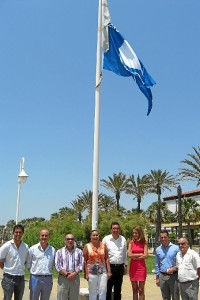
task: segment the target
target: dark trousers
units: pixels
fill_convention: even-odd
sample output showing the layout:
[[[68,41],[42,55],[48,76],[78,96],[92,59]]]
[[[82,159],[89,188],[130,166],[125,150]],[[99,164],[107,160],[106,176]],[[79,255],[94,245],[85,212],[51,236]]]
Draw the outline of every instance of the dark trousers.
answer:
[[[1,284],[4,292],[4,300],[11,300],[12,298],[13,292],[14,294],[14,300],[22,300],[24,292],[25,283],[24,280],[24,276],[15,276],[7,274],[4,274],[3,277]]]
[[[108,279],[107,286],[107,291],[106,300],[111,300],[112,293],[112,289],[114,286],[114,300],[121,300],[121,291],[123,279],[124,269],[124,264],[118,265],[114,265],[112,264],[110,265],[111,269],[112,276]]]

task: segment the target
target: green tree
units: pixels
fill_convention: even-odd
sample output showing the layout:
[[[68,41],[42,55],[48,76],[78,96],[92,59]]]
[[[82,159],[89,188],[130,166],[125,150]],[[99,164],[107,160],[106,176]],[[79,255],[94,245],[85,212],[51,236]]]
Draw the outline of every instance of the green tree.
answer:
[[[197,148],[193,147],[194,153],[189,153],[187,154],[189,158],[190,159],[185,159],[180,162],[184,164],[188,167],[186,167],[180,168],[180,172],[179,175],[180,175],[182,180],[188,180],[197,181],[197,186],[199,186],[200,184],[200,147],[198,144]]]
[[[189,244],[191,248],[192,247],[192,243],[191,226],[191,222],[195,223],[195,222],[199,221],[200,217],[200,205],[193,199],[189,197],[184,197],[182,200],[182,213],[183,223],[184,221],[187,225],[188,237]]]
[[[84,207],[84,209],[88,211],[89,214],[91,214],[92,210],[92,194],[93,194],[91,190],[87,191],[89,190],[84,190],[86,191],[81,193],[83,194],[77,196],[77,201],[79,201],[83,203]]]
[[[143,197],[147,194],[148,194],[148,182],[147,177],[145,174],[141,179],[138,173],[137,179],[136,181],[134,175],[131,175],[129,179],[129,181],[127,185],[126,193],[134,196],[133,199],[137,199],[137,212],[140,213],[141,211],[141,202]]]
[[[108,180],[102,179],[101,182],[101,186],[102,186],[107,189],[111,191],[115,194],[116,203],[118,212],[120,207],[119,204],[121,193],[126,191],[128,182],[129,182],[129,179],[126,178],[126,175],[121,172],[117,173],[119,174],[113,174],[113,177],[108,176]]]
[[[155,245],[156,247],[159,243],[159,234],[161,230],[161,193],[166,189],[171,191],[170,187],[176,187],[177,183],[177,179],[172,175],[171,175],[165,170],[164,172],[160,169],[156,170],[151,170],[150,174],[147,175],[147,179],[149,183],[149,193],[153,193],[157,194],[157,204],[158,202],[157,211],[156,230],[156,241]]]
[[[82,199],[78,198],[80,199],[76,199],[71,202],[71,204],[73,208],[78,215],[78,218],[79,222],[82,222],[82,215],[85,209],[84,207],[84,203]]]
[[[102,197],[100,197],[98,204],[99,209],[102,211],[109,212],[113,210],[116,206],[115,200],[114,197],[103,194],[102,193]]]
[[[161,222],[164,223],[168,223],[174,221],[175,217],[176,217],[174,213],[169,210],[166,202],[161,202],[161,208],[160,206],[161,212]],[[157,220],[158,207],[158,203],[159,202],[155,201],[148,207],[145,213],[146,218],[148,218],[151,224],[155,224]]]

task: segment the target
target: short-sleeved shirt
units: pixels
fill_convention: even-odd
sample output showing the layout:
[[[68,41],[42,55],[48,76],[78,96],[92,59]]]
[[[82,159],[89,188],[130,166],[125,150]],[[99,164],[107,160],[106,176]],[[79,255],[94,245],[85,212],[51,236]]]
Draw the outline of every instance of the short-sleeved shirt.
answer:
[[[178,276],[179,282],[191,281],[196,279],[198,278],[197,269],[200,268],[200,258],[197,252],[189,248],[188,248],[187,252],[183,255],[181,251],[177,254],[176,259],[176,265],[178,269]]]
[[[51,275],[54,266],[55,250],[52,246],[48,245],[46,249],[45,250],[41,247],[40,243],[37,244],[32,246],[29,250],[27,266],[30,270],[30,273],[34,275]]]
[[[13,275],[24,275],[25,266],[27,262],[28,252],[29,246],[22,241],[19,247],[16,246],[13,239],[12,239],[1,246],[0,251],[0,261],[4,263],[4,272]]]
[[[68,248],[64,247],[63,247],[56,252],[55,263],[55,267],[58,272],[59,272],[64,269],[65,270],[68,272],[72,272],[77,271],[77,270],[82,271],[83,267],[83,253],[81,249],[74,247],[71,252],[66,249]]]
[[[110,264],[123,264],[127,265],[128,264],[127,253],[127,243],[124,237],[120,235],[119,235],[118,239],[114,239],[112,235],[113,234],[106,236],[105,236],[102,241],[107,246]]]

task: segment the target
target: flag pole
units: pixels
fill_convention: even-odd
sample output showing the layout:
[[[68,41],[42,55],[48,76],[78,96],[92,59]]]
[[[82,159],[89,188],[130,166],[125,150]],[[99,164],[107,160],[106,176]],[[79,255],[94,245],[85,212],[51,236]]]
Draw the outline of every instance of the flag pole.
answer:
[[[96,76],[95,97],[95,106],[94,127],[94,139],[93,160],[93,186],[92,207],[92,230],[97,229],[98,225],[98,202],[99,180],[99,151],[100,129],[100,95],[101,73],[101,50],[102,28],[102,0],[99,0],[98,15],[98,21],[97,42],[96,64]]]

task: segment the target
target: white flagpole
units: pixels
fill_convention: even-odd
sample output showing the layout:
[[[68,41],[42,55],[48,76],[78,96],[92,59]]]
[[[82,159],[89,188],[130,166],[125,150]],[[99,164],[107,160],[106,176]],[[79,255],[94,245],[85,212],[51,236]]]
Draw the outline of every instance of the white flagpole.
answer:
[[[98,26],[97,39],[96,70],[96,77],[95,98],[95,107],[94,128],[94,137],[93,170],[93,186],[92,207],[92,230],[97,229],[98,225],[98,202],[99,180],[99,151],[100,129],[100,94],[101,72],[101,51],[102,29],[102,0],[99,0],[98,15]]]

